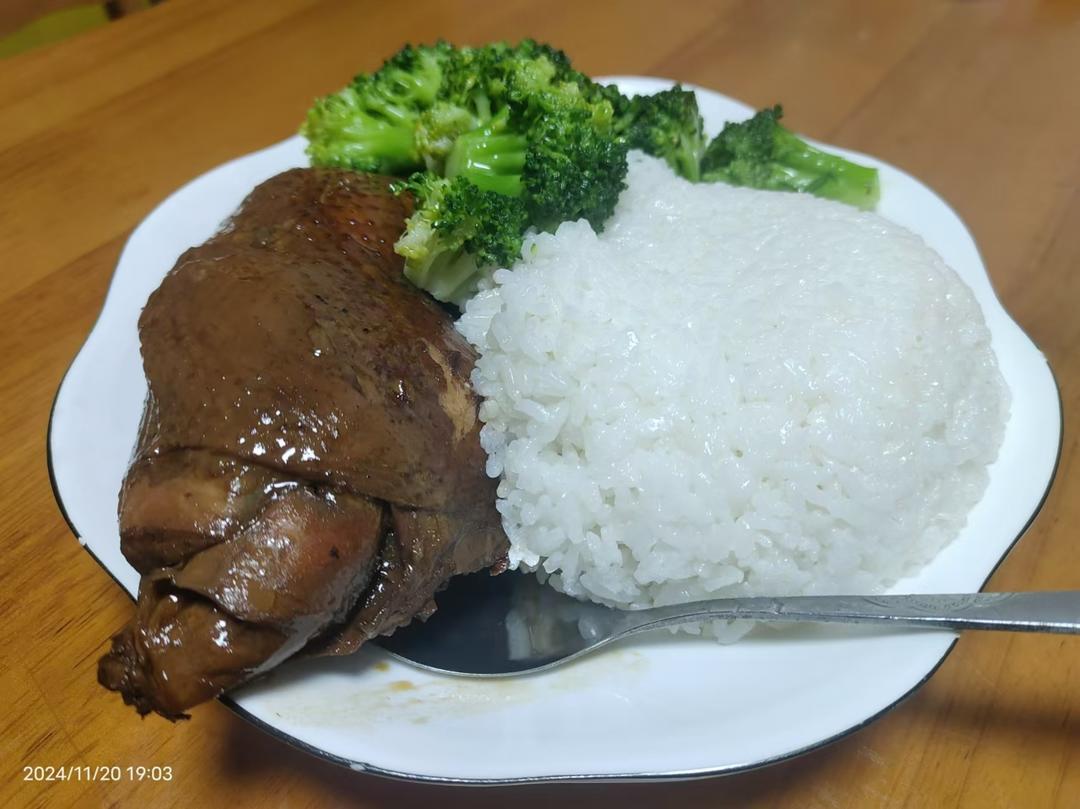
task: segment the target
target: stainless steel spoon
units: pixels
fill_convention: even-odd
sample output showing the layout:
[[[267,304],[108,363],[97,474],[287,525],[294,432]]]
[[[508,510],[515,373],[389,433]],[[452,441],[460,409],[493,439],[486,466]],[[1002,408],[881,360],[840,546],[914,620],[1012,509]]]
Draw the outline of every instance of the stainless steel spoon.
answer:
[[[430,670],[475,677],[516,675],[551,668],[630,635],[693,621],[745,619],[776,622],[862,623],[954,630],[972,629],[1080,634],[1080,591],[941,595],[818,596],[721,599],[639,610],[617,610],[565,596],[527,574],[509,573],[494,577],[484,573],[458,578],[437,598],[439,609],[425,624],[416,622],[376,642],[395,656]]]

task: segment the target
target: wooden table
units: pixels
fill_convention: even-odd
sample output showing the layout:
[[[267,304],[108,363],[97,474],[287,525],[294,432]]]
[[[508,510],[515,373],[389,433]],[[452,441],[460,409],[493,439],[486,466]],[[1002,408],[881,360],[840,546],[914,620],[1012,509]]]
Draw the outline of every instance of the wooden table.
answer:
[[[655,74],[707,85],[758,106],[783,100],[792,126],[810,135],[880,156],[925,180],[952,204],[973,230],[1003,302],[1049,357],[1061,384],[1067,427],[1058,480],[1038,521],[991,582],[992,589],[1080,589],[1080,473],[1074,472],[1080,400],[1080,3],[926,2],[900,4],[759,2],[407,2],[170,2],[52,48],[0,64],[0,476],[0,650],[0,688],[6,707],[0,722],[0,806],[421,806],[668,805],[819,807],[1080,807],[1080,639],[996,635],[966,636],[931,681],[898,709],[839,743],[783,765],[727,779],[651,785],[579,785],[477,790],[398,783],[357,775],[301,753],[257,731],[216,702],[199,709],[190,723],[141,720],[95,683],[95,664],[108,636],[130,616],[131,602],[74,540],[53,501],[44,457],[50,403],[63,373],[94,322],[124,239],[156,203],[185,181],[226,160],[291,135],[312,97],[336,88],[404,43],[444,37],[461,43],[530,36],[560,44],[586,72]],[[24,764],[170,765],[173,782],[27,783],[21,776]]]

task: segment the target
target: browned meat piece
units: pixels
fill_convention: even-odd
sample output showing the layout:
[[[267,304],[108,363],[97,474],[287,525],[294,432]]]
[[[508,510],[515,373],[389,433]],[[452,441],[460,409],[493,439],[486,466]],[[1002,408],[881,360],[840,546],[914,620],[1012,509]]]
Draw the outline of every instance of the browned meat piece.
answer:
[[[501,566],[507,549],[478,437],[477,400],[468,382],[475,356],[442,309],[402,278],[400,260],[391,250],[408,213],[407,203],[387,192],[387,178],[332,171],[296,169],[260,184],[218,236],[184,254],[144,308],[139,325],[149,392],[136,452],[120,495],[121,550],[142,576],[135,620],[116,636],[99,667],[99,680],[139,710],[174,717],[296,654],[343,654],[434,609],[433,596],[452,575]]]

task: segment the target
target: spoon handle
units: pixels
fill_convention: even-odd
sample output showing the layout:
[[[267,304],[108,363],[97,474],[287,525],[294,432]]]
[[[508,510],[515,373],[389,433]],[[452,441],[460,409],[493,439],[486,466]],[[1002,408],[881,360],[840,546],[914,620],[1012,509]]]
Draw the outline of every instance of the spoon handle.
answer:
[[[621,636],[661,627],[696,621],[746,619],[764,621],[885,624],[899,626],[947,629],[957,631],[970,629],[1080,634],[1080,591],[911,595],[763,597],[712,600],[626,612],[615,635]]]

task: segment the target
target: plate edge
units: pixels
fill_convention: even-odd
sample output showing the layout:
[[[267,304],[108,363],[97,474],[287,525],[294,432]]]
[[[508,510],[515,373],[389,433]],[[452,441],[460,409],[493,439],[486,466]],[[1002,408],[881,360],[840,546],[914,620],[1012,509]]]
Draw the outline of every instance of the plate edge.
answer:
[[[566,774],[495,778],[481,778],[437,776],[393,770],[339,756],[309,744],[258,718],[226,693],[216,699],[247,722],[301,751],[353,771],[401,781],[454,786],[512,786],[545,783],[620,783],[687,781],[733,775],[764,768],[803,756],[855,734],[904,702],[929,681],[953,651],[959,638],[954,638],[935,665],[916,683],[898,698],[862,721],[834,735],[793,751],[759,761],[714,768],[654,772]],[[71,368],[85,349],[101,321],[116,278],[114,271],[101,308],[89,332],[62,375],[51,404],[46,434],[46,464],[54,501],[64,521],[81,546],[123,591],[132,597],[112,572],[82,540],[82,536],[67,511],[56,481],[53,459],[52,431],[56,406]],[[1031,527],[1041,512],[1053,488],[1062,458],[1065,417],[1060,385],[1052,366],[1045,362],[1057,397],[1059,427],[1056,454],[1044,492],[1025,523],[984,579],[978,590],[983,589]],[[988,273],[986,274],[999,308],[1045,360],[1045,354],[1034,340],[1020,327],[1001,303]],[[250,155],[242,155],[212,168],[176,189],[151,210],[148,217],[178,192],[211,172]],[[970,230],[958,214],[933,188],[917,180],[941,201],[956,218],[974,243]],[[635,79],[675,82],[661,77],[621,75],[615,77],[598,77],[598,80]],[[748,106],[743,102],[699,85],[684,84],[684,86],[713,93],[742,106]],[[297,136],[292,136],[250,154],[262,152],[276,147]],[[915,180],[903,170],[874,157],[877,161]],[[121,257],[138,228],[137,224],[121,251]],[[985,272],[985,262],[975,245]]]

